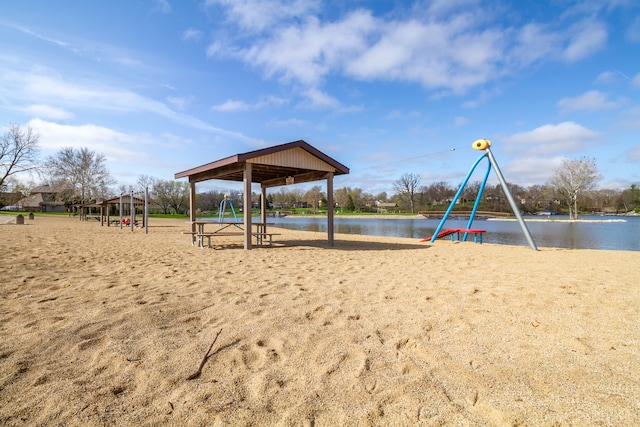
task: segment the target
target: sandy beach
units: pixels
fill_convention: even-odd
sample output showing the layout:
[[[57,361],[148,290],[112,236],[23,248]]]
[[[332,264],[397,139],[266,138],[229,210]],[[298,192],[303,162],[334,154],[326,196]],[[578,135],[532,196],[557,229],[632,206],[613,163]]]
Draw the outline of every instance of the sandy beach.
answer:
[[[393,426],[436,425],[507,426],[580,425],[630,426],[640,424],[640,252],[553,249],[438,241],[434,245],[413,239],[336,235],[335,247],[328,247],[325,234],[277,229],[274,246],[243,250],[241,236],[214,240],[215,247],[202,249],[190,245],[186,220],[150,219],[149,235],[67,217],[37,216],[23,225],[0,224],[0,424],[10,426],[38,425],[97,426],[107,425],[242,426]],[[191,378],[203,361],[200,375]]]

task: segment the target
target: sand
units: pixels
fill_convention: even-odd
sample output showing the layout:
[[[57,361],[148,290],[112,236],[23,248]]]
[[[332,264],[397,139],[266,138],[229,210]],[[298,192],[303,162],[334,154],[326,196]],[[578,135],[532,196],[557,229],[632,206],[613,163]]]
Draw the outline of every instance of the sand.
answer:
[[[0,425],[42,425],[309,426],[448,425],[640,425],[640,253],[632,252],[519,247],[439,241],[432,245],[413,239],[336,235],[335,247],[328,247],[325,234],[279,229],[274,246],[243,251],[241,236],[217,241],[214,249],[192,247],[183,231],[189,227],[185,220],[151,219],[148,235],[71,218],[38,216],[24,225],[0,224]],[[197,378],[188,379],[198,368],[217,334],[217,339]]]

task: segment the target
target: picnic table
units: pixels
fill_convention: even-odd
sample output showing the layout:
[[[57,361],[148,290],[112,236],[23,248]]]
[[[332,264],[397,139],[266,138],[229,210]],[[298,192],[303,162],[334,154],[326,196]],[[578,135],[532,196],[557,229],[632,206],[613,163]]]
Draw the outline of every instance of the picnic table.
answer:
[[[204,243],[205,237],[207,240],[207,247],[211,247],[211,237],[236,236],[240,236],[244,235],[244,223],[240,222],[219,222],[203,220],[197,220],[192,222],[196,227],[196,231],[186,233],[192,235],[192,245],[196,245],[202,248],[205,247]],[[250,233],[256,238],[256,243],[260,245],[264,244],[264,238],[268,237],[270,247],[273,243],[273,236],[280,233],[271,233],[267,232],[267,225],[273,224],[258,222],[252,222],[251,225],[256,229]],[[205,230],[205,226],[216,227],[214,230],[210,231]]]

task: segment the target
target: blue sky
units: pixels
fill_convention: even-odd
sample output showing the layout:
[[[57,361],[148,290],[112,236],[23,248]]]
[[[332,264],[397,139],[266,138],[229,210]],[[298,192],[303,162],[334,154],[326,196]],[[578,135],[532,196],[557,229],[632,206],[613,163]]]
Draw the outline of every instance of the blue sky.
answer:
[[[336,178],[335,187],[359,187],[370,193],[393,192],[393,183],[404,173],[420,174],[422,185],[444,180],[457,187],[480,154],[470,146],[479,137],[492,140],[494,154],[507,181],[525,186],[546,183],[565,158],[595,157],[602,177],[598,188],[623,189],[640,182],[640,3],[636,0],[537,1],[461,0],[401,1],[327,0],[113,0],[109,1],[45,0],[0,0],[0,126],[15,123],[33,127],[40,135],[42,154],[49,155],[64,147],[88,147],[106,156],[108,168],[120,184],[133,185],[141,174],[169,180],[175,173],[238,153],[302,139],[349,167],[352,174]],[[236,188],[233,184],[213,182],[211,188]],[[472,179],[481,180],[484,166]]]

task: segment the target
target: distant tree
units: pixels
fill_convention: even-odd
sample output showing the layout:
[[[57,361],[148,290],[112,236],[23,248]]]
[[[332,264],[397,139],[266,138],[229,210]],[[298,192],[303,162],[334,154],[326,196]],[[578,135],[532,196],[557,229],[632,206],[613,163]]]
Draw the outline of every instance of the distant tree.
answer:
[[[584,157],[580,159],[564,160],[562,166],[556,170],[552,178],[551,183],[558,191],[566,197],[569,208],[569,213],[570,219],[578,219],[578,201],[588,190],[592,189],[599,178],[598,170],[595,159],[591,159]]]
[[[71,147],[64,147],[57,154],[50,156],[44,164],[53,184],[60,186],[64,192],[65,201],[73,200],[81,203],[85,203],[95,200],[103,200],[110,196],[109,187],[117,182],[111,177],[106,165],[106,159],[104,155],[95,152],[85,147],[77,150]]]
[[[409,203],[410,207],[411,213],[414,213],[414,208],[416,195],[420,181],[420,178],[418,174],[404,173],[398,180],[394,182],[394,188],[397,194],[401,196],[402,200]]]
[[[383,202],[387,202],[388,198],[387,194],[386,192],[382,192],[375,196],[375,200],[378,201]]]
[[[39,152],[38,147],[39,139],[39,135],[33,131],[31,127],[27,127],[23,129],[20,125],[14,124],[10,124],[4,134],[0,135],[0,190],[4,189],[7,178],[15,174],[31,171],[38,170],[39,166]]]
[[[306,192],[304,196],[304,201],[312,205],[314,212],[318,212],[317,211],[320,202],[324,196],[323,195],[321,186],[316,185]]]
[[[347,211],[354,211],[363,205],[363,190],[359,188],[344,187],[334,191],[334,199],[336,203],[342,210]]]
[[[144,191],[148,188],[151,193],[152,190],[154,185],[157,180],[158,179],[151,176],[147,175],[142,174],[144,175],[139,175],[136,184],[136,190],[134,191]]]
[[[171,180],[156,180],[154,184],[153,191],[156,203],[162,210],[164,214],[170,214],[172,209],[177,213],[185,213],[189,202],[189,194],[190,188],[188,182],[183,182]]]
[[[455,195],[456,190],[453,189],[450,185],[443,181],[439,181],[431,184],[427,186],[422,187],[421,191],[426,204],[442,204],[446,202]]]
[[[461,195],[463,202],[475,201],[478,196],[479,191],[482,184],[479,180],[467,183]],[[452,194],[455,195],[455,193]]]

